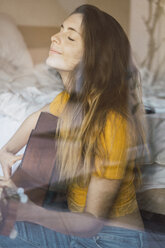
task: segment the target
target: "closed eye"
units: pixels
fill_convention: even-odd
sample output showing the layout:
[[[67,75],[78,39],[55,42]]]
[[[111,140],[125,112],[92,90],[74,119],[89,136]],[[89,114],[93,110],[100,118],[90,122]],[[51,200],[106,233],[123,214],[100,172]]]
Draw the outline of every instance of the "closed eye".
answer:
[[[76,41],[70,37],[68,37],[69,40],[74,41]]]

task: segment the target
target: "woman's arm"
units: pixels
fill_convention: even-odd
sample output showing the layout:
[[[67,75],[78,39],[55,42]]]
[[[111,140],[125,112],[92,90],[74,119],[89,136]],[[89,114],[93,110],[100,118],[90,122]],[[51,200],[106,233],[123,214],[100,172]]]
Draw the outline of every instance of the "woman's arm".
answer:
[[[28,117],[25,120],[16,132],[12,137],[0,150],[0,163],[2,167],[4,174],[4,175],[6,179],[10,177],[10,169],[11,167],[16,161],[21,159],[22,157],[22,155],[16,156],[15,155],[17,152],[25,146],[27,142],[31,132],[35,127],[38,119],[41,112],[49,112],[49,105],[51,104],[48,104],[39,110],[33,113]]]
[[[57,232],[63,233],[69,235],[73,235],[81,237],[90,237],[97,234],[103,226],[104,222],[103,220],[96,218],[90,214],[86,213],[61,212],[60,211],[50,210],[38,206],[33,203],[29,202],[31,203],[24,204],[20,203],[19,206],[17,213],[17,221],[26,221],[41,225],[45,227],[53,230]]]
[[[85,212],[91,213],[93,215],[98,218],[98,217],[103,218],[109,218],[110,212],[110,210],[118,194],[122,180],[116,179],[106,179],[93,176],[91,179],[88,190]]]
[[[60,212],[48,210],[38,206],[32,203],[28,204],[21,204],[18,210],[17,221],[27,221],[35,223],[44,226],[48,228],[65,234],[76,235],[82,237],[90,237],[97,234],[101,229],[106,222],[106,219],[102,219],[107,216],[113,203],[118,191],[120,187],[121,180],[113,180],[101,179],[93,177],[90,183],[89,187],[87,200],[86,204],[86,208],[84,213]]]

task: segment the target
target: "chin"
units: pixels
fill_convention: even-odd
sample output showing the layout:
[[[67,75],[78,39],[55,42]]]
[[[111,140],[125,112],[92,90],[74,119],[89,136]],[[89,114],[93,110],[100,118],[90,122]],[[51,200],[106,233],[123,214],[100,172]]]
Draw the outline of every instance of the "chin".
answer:
[[[50,57],[49,56],[46,60],[46,64],[51,67],[55,68],[55,64],[52,58]]]
[[[67,71],[65,67],[66,67],[65,64],[64,66],[62,61],[58,61],[53,58],[50,56],[46,59],[46,64],[51,67],[57,70],[58,71]]]

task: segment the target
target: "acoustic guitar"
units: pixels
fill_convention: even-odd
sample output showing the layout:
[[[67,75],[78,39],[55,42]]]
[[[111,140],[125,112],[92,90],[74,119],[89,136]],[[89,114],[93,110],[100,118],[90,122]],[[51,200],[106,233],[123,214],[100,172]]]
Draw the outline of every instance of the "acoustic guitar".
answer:
[[[23,194],[28,196],[35,204],[42,206],[46,200],[53,201],[57,197],[58,193],[51,190],[53,184],[55,184],[58,180],[58,172],[55,165],[56,147],[56,142],[55,135],[57,123],[58,118],[50,113],[42,112],[39,117],[38,121],[35,128],[31,133],[25,150],[21,164],[11,178],[11,179],[18,188],[24,189]],[[12,190],[5,187],[1,193],[0,208],[1,213],[0,220],[0,235],[9,235],[14,224],[16,219],[16,213],[18,201],[16,198],[20,198],[20,196],[17,192],[11,193]]]

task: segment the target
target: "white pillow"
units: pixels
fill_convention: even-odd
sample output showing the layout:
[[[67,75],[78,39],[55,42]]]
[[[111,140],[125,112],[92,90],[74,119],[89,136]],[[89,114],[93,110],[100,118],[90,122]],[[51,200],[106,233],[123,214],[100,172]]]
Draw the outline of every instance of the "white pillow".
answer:
[[[0,13],[0,58],[4,59],[14,65],[15,67],[20,68],[32,68],[33,66],[32,58],[31,58],[30,54],[27,49],[26,45],[22,36],[16,25],[11,17],[4,13]]]

